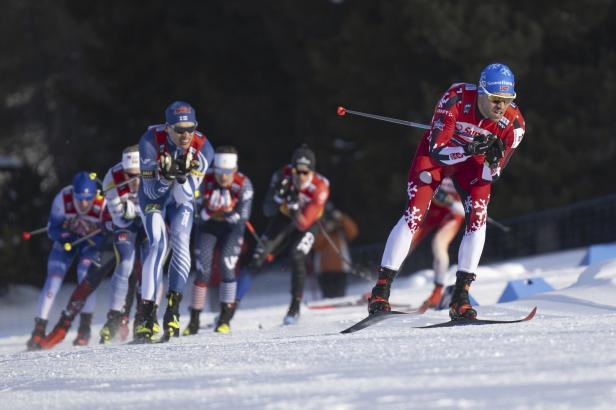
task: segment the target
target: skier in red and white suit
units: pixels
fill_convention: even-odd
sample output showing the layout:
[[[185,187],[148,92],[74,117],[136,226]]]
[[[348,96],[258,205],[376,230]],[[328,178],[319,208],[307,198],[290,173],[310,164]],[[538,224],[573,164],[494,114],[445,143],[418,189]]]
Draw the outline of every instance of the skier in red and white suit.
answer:
[[[419,228],[432,199],[434,191],[445,177],[451,177],[464,203],[466,225],[463,239],[459,249],[457,278],[449,312],[451,319],[476,318],[476,312],[469,303],[468,291],[475,275],[484,245],[488,205],[490,198],[491,183],[498,178],[523,138],[525,125],[521,112],[515,104],[514,77],[510,69],[502,64],[491,64],[482,71],[478,86],[464,83],[452,85],[437,104],[431,124],[431,129],[425,133],[419,145],[408,175],[407,193],[409,198],[406,210],[389,235],[378,273],[379,277],[373,289],[369,306],[370,313],[390,310],[388,299],[392,282],[411,246],[413,236]]]

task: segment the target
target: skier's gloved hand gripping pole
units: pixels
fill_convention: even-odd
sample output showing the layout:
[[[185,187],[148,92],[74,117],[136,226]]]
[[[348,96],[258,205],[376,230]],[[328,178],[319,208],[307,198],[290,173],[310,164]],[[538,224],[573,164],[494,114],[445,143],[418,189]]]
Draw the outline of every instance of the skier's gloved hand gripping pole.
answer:
[[[246,221],[245,224],[249,232],[250,232],[257,243],[261,248],[265,249],[265,245],[261,239],[258,235],[254,227],[251,223],[250,221]],[[272,254],[268,254],[266,257],[266,261],[268,262],[272,262],[274,258]]]
[[[30,240],[32,236],[38,235],[44,233],[48,232],[48,227],[47,226],[30,231],[24,231],[21,236],[22,240],[26,241]],[[114,184],[114,185],[105,190],[102,190],[102,195],[113,189],[118,188],[125,185],[130,183],[139,178],[139,176],[129,178],[129,179],[118,184]],[[96,178],[96,174],[91,172],[91,175],[94,175],[94,178]]]
[[[428,130],[432,128],[429,125],[383,116],[356,111],[349,110],[341,106],[337,107],[337,115],[342,116],[349,114],[374,119],[378,120],[402,125],[410,127]],[[494,145],[495,137],[487,136],[485,142],[477,140],[470,145],[477,150],[477,153],[485,153]],[[509,232],[511,228],[500,223],[489,217],[488,216],[487,222],[492,224],[504,232]],[[502,157],[502,153],[499,158],[497,154],[494,154],[496,161]],[[502,142],[500,142],[499,147],[502,151]]]
[[[102,190],[102,194],[106,194],[108,192],[112,190],[123,186],[129,184],[134,181],[140,178],[140,176],[134,176],[136,177],[132,177],[124,181],[117,184],[115,184],[104,190]]]
[[[316,222],[324,237],[327,241],[344,263],[351,267],[351,273],[356,275],[366,280],[373,281],[377,279],[374,277],[364,269],[359,268],[351,263],[341,252],[331,237],[327,232],[319,219]]]

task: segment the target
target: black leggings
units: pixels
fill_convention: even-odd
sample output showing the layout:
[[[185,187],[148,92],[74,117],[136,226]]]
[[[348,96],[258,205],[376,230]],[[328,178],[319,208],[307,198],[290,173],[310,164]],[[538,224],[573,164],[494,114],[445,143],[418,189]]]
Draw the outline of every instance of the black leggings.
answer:
[[[308,255],[314,243],[315,235],[317,228],[316,224],[314,224],[304,232],[298,230],[290,219],[285,215],[277,213],[270,221],[261,238],[264,246],[257,246],[253,255],[249,268],[253,274],[258,272],[263,266],[267,260],[267,255],[278,256],[288,248],[292,266],[291,293],[293,297],[301,299],[303,295],[304,284],[307,273],[307,265]]]

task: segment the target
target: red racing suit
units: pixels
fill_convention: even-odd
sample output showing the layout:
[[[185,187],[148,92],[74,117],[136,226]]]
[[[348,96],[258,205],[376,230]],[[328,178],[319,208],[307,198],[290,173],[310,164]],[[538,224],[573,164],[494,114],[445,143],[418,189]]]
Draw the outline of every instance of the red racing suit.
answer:
[[[485,228],[487,217],[487,209],[490,198],[491,183],[498,178],[522,140],[525,132],[525,124],[521,112],[514,103],[510,104],[500,121],[496,122],[483,117],[477,105],[477,87],[471,84],[459,83],[451,86],[437,104],[431,123],[431,129],[425,132],[419,145],[409,171],[407,188],[408,202],[403,217],[391,232],[381,263],[386,268],[398,270],[411,245],[412,237],[420,227],[433,196],[434,191],[445,177],[451,177],[462,198],[466,221],[465,234],[459,250],[458,269],[463,271],[472,272],[477,268],[485,240]],[[505,148],[503,157],[491,167],[485,162],[483,155],[471,156],[465,153],[465,146],[473,141],[474,137],[481,134],[485,135],[492,134],[502,140]],[[405,223],[411,232],[405,232],[401,223]]]
[[[462,224],[464,219],[464,215],[460,204],[461,198],[453,186],[450,179],[445,179],[434,196],[429,209],[422,223],[413,236],[413,246],[416,248],[423,239],[435,229],[439,230],[446,224],[451,221],[455,221],[457,227],[455,231],[458,231]]]
[[[525,123],[519,108],[512,102],[498,123],[485,118],[480,113],[477,106],[477,90],[475,85],[467,84],[454,84],[443,96],[437,105],[431,124],[431,129],[425,132],[409,171],[407,191],[409,199],[404,217],[412,232],[416,231],[430,203],[434,191],[444,177],[450,176],[461,195],[466,213],[466,234],[482,228],[486,224],[491,182],[498,178],[523,138],[525,131]],[[478,134],[494,134],[504,142],[505,150],[503,157],[497,165],[492,167],[485,163],[482,155],[470,156],[464,153],[464,147]]]

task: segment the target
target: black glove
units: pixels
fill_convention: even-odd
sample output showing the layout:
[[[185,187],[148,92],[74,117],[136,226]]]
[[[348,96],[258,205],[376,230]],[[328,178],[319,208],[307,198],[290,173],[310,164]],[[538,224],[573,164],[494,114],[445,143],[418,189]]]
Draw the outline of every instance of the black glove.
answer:
[[[499,161],[503,158],[505,149],[504,141],[500,139],[496,139],[496,140],[488,149],[485,154],[485,160],[490,167],[494,167],[498,166]]]
[[[279,183],[274,194],[274,201],[279,204],[282,204],[283,202],[288,201],[288,197],[292,189],[291,179],[287,178],[283,178]]]
[[[171,182],[177,180],[181,184],[185,183],[187,178],[186,175],[192,170],[194,161],[189,161],[186,155],[179,155],[177,158],[173,159],[170,154],[165,153],[160,156],[159,163],[160,168],[163,178]]]
[[[474,137],[473,141],[467,144],[464,148],[465,153],[472,156],[485,154],[490,147],[498,138],[493,134],[486,135],[478,135]]]
[[[171,156],[171,155],[167,153],[160,154],[159,163],[160,173],[164,179],[170,182],[174,181],[176,177],[176,173],[174,171],[174,161]]]
[[[289,178],[283,178],[280,182],[277,189],[277,193],[279,197],[285,198],[288,194],[290,191],[292,186],[291,179]]]
[[[181,184],[185,183],[187,179],[186,175],[191,171],[191,165],[186,155],[179,155],[174,162],[174,166],[176,174],[176,180]]]

